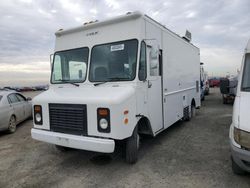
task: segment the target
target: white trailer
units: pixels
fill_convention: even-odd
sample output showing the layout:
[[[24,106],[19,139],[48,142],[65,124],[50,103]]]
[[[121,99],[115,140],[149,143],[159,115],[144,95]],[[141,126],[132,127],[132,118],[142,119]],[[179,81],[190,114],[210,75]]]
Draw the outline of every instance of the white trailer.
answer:
[[[135,12],[101,22],[92,22],[76,28],[56,31],[56,40],[55,51],[52,66],[51,81],[49,89],[33,99],[34,127],[31,132],[34,139],[54,144],[61,148],[68,147],[106,153],[114,152],[116,140],[124,140],[126,149],[126,161],[130,163],[136,162],[139,145],[139,135],[144,134],[155,136],[176,122],[183,119],[188,120],[195,115],[195,109],[200,106],[200,56],[199,49],[193,45],[187,40],[177,35],[149,17],[138,12]]]

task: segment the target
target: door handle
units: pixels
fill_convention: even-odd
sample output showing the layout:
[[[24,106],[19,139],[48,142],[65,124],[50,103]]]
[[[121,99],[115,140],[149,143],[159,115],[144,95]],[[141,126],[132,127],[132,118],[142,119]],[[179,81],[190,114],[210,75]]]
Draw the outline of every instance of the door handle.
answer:
[[[148,81],[148,88],[151,88],[152,86],[152,82]]]

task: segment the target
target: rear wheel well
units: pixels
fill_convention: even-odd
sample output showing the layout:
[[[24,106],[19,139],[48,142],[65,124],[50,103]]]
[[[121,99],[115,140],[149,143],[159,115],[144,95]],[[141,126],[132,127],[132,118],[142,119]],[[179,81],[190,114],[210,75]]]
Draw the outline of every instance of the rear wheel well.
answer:
[[[138,121],[137,125],[138,129],[138,133],[141,134],[149,135],[153,136],[153,132],[151,126],[151,124],[148,118],[144,116],[143,115],[139,121]]]

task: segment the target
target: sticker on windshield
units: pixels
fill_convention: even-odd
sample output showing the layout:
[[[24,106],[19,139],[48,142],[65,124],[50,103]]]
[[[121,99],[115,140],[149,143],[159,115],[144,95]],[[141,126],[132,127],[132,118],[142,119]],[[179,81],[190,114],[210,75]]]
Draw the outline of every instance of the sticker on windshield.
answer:
[[[111,52],[116,51],[124,50],[124,44],[117,44],[119,45],[115,45],[111,46],[111,50],[110,48]]]

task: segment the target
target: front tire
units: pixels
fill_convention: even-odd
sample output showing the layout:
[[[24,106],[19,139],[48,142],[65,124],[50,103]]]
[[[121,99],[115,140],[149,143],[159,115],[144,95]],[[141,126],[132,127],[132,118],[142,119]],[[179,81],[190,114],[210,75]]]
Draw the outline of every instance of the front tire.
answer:
[[[240,175],[244,175],[245,173],[245,171],[240,168],[236,162],[235,164],[235,162],[232,157],[232,170],[234,174]]]
[[[10,133],[14,133],[16,130],[16,119],[14,115],[12,115],[9,121],[8,132]]]
[[[126,162],[130,164],[135,164],[137,162],[138,158],[139,142],[140,140],[138,132],[138,128],[136,127],[133,132],[132,136],[127,139],[126,142],[126,154],[125,159],[126,157]]]

